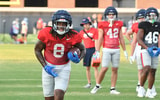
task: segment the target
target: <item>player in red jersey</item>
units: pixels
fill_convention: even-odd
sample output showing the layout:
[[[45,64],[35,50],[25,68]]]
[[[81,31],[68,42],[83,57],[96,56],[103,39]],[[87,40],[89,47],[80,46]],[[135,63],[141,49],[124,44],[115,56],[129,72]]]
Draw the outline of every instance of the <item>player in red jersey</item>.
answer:
[[[82,38],[80,38],[80,36],[75,30],[71,29],[70,30],[71,23],[72,25],[72,20],[71,16],[67,11],[63,10],[57,10],[59,11],[55,12],[52,18],[52,27],[47,27],[41,30],[38,35],[38,39],[39,39],[36,45],[35,46],[35,54],[37,58],[43,67],[42,76],[43,92],[45,99],[46,100],[63,100],[65,92],[66,92],[68,85],[70,76],[71,66],[70,60],[76,63],[80,63],[79,62],[83,57],[85,53],[85,49],[82,43],[81,44]],[[68,53],[69,51],[72,47],[77,47],[79,48],[81,52],[80,57],[77,56],[79,55],[73,54],[75,55],[70,55],[73,53]],[[44,55],[42,52],[44,49]]]
[[[140,9],[136,14],[136,18],[137,22],[136,22],[132,25],[131,29],[127,31],[126,35],[127,39],[131,42],[131,54],[129,60],[130,58],[130,61],[131,65],[134,61],[136,57],[136,59],[138,70],[138,83],[136,89],[137,92],[140,85],[140,80],[139,82],[140,78],[140,73],[142,72],[142,68],[143,68],[141,63],[140,56],[140,52],[141,46],[137,44],[137,39],[138,25],[140,22],[145,21],[145,9]],[[130,37],[133,36],[133,38]]]
[[[86,49],[86,54],[83,60],[83,66],[87,67],[86,68],[86,75],[88,83],[88,84],[85,85],[84,88],[90,88],[91,86],[91,71],[90,73],[91,60],[92,56],[95,51],[95,47],[97,43],[98,39],[98,30],[95,28],[91,27],[91,23],[92,24],[89,20],[88,18],[85,18],[81,21],[83,22],[79,25],[82,26],[84,29],[80,31],[80,34],[83,40],[84,45]],[[96,80],[97,80],[98,74],[98,67],[94,67],[94,75]]]
[[[98,37],[98,42],[97,51],[95,52],[99,52],[100,50],[101,44],[103,41],[103,48],[102,63],[102,67],[99,74],[98,79],[98,81],[96,85],[91,91],[93,94],[97,92],[100,88],[100,84],[102,81],[109,67],[108,67],[111,61],[112,64],[112,70],[111,81],[111,85],[110,94],[121,94],[115,88],[118,75],[118,68],[120,60],[120,49],[119,45],[121,44],[125,56],[127,60],[128,58],[128,57],[125,46],[125,42],[123,36],[122,30],[123,22],[121,21],[117,21],[116,19],[118,15],[118,14],[117,10],[113,7],[107,7],[104,13],[105,18],[107,18],[107,21],[103,21],[98,23],[99,32]],[[96,53],[95,55],[99,55],[100,54]]]

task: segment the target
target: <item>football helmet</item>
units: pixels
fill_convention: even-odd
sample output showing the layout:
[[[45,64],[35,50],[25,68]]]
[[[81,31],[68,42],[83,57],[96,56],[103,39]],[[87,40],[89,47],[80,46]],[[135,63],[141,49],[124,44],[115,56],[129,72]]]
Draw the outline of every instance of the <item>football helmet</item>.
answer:
[[[151,7],[147,9],[146,12],[145,16],[147,21],[152,22],[150,23],[154,23],[157,19],[158,21],[159,14],[157,9],[153,7]]]
[[[145,14],[146,10],[144,9],[140,9],[136,14],[136,19],[143,18],[145,17]]]
[[[115,20],[118,16],[118,12],[117,11],[114,7],[111,6],[106,8],[104,13],[104,17],[111,21]],[[111,17],[107,16],[110,14],[113,14],[115,16]]]
[[[140,22],[143,20],[145,20],[145,16],[146,10],[144,9],[140,9],[136,14],[136,19],[139,23]],[[143,19],[142,20],[142,18],[143,18]]]
[[[70,27],[72,24],[72,18],[70,14],[65,10],[59,10],[53,14],[52,19],[52,26],[54,31],[55,31],[60,35],[62,35],[68,32]],[[66,25],[64,26],[58,25],[59,21],[60,22],[66,23]],[[61,29],[63,30],[58,30]]]

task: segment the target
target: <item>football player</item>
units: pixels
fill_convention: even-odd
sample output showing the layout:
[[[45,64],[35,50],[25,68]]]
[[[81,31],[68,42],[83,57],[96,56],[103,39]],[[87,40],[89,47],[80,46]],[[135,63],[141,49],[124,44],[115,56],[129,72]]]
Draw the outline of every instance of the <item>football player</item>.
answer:
[[[140,77],[140,89],[139,87],[137,96],[139,97],[143,97],[145,96],[149,98],[154,98],[154,96],[151,89],[152,89],[153,83],[154,85],[156,71],[158,64],[158,56],[160,51],[159,46],[160,48],[160,35],[159,37],[160,29],[160,22],[157,22],[159,15],[159,14],[156,8],[152,7],[149,7],[146,11],[145,17],[146,19],[147,20],[140,23],[139,22],[138,28],[139,28],[137,36],[137,40],[138,42],[141,46],[141,50],[140,52],[142,65],[143,67]],[[145,93],[144,85],[147,78],[148,76],[148,88],[146,94]]]
[[[102,81],[109,67],[110,61],[112,64],[112,68],[111,83],[110,94],[120,94],[120,92],[115,89],[118,75],[118,68],[120,60],[120,43],[121,45],[125,55],[126,59],[128,59],[128,55],[126,51],[124,38],[123,37],[122,30],[123,22],[121,21],[116,20],[118,16],[118,14],[117,10],[113,7],[112,6],[105,9],[104,15],[107,20],[105,21],[99,22],[98,27],[99,31],[98,38],[98,45],[95,54],[97,56],[99,56],[99,53],[102,42],[103,42],[102,59],[102,67],[99,74],[97,83],[95,87],[91,90],[91,93],[96,93],[100,88],[101,87],[100,84]]]
[[[36,45],[35,46],[35,54],[37,58],[43,67],[42,74],[43,93],[45,98],[45,100],[63,100],[64,96],[65,93],[68,86],[70,76],[71,66],[70,60],[76,63],[80,63],[79,62],[83,57],[85,53],[85,49],[82,43],[81,44],[82,38],[81,40],[80,36],[75,30],[71,29],[70,28],[70,27],[72,23],[72,18],[70,14],[65,10],[57,10],[59,11],[55,12],[52,18],[52,27],[47,27],[41,30],[38,35],[38,39],[39,39]],[[80,57],[77,56],[76,53],[72,55],[69,55],[69,59],[67,55],[67,54],[72,47],[77,47],[79,48],[81,52]],[[44,55],[43,52],[42,52],[44,49]],[[71,53],[69,53],[69,54],[73,54]]]
[[[129,59],[131,64],[134,62],[135,58],[136,58],[137,65],[138,69],[138,83],[136,89],[136,91],[137,93],[140,85],[140,75],[142,71],[143,68],[141,62],[140,55],[140,51],[141,47],[138,43],[137,45],[137,38],[138,28],[138,24],[143,21],[145,21],[145,14],[146,10],[144,9],[140,9],[136,14],[136,18],[137,22],[134,23],[129,31],[127,31],[126,36],[129,41],[133,41],[131,43],[131,55]],[[157,94],[155,90],[155,88],[153,85],[152,90],[152,94],[153,92],[155,96]],[[133,38],[132,38],[129,36],[133,35]]]
[[[85,85],[84,88],[90,88],[91,86],[91,71],[90,73],[91,60],[92,56],[95,51],[95,47],[97,43],[98,39],[98,30],[95,28],[91,27],[92,23],[90,22],[88,18],[83,18],[81,24],[79,25],[83,27],[83,30],[80,31],[80,34],[83,40],[84,45],[86,49],[86,54],[83,60],[83,66],[87,67],[86,68],[86,75],[88,83],[88,84]],[[97,66],[95,67],[94,68],[94,74],[96,75],[94,75],[96,80],[97,80],[98,74],[98,66]]]

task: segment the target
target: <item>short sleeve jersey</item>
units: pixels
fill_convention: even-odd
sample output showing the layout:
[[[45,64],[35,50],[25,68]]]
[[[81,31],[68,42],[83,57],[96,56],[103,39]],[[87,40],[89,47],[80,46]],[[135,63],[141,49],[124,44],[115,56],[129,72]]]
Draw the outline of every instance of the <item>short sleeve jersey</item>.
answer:
[[[111,24],[107,21],[103,21],[98,23],[98,28],[103,30],[104,34],[103,47],[104,48],[112,48],[117,49],[115,48],[120,48],[119,45],[120,45],[119,42],[119,37],[121,29],[123,25],[123,22],[121,21],[114,21],[113,25],[111,26],[108,25]]]
[[[51,27],[47,27],[43,29],[39,32],[38,37],[38,39],[42,41],[44,44],[45,42],[46,47],[44,51],[44,56],[47,62],[48,62],[55,65],[61,65],[66,64],[69,60],[67,56],[67,54],[70,49],[74,45],[77,43],[81,43],[82,41],[82,39],[78,33],[77,34],[73,34],[72,36],[65,37],[61,39],[60,39],[57,37],[53,37],[51,33],[50,34],[50,30],[53,28]]]
[[[158,38],[159,40],[160,27],[160,23],[158,22],[156,22],[153,24],[147,21],[139,23],[138,27],[139,29],[143,29],[144,31],[143,41],[145,44],[146,45],[149,47],[155,46],[158,47],[158,40],[159,42]]]
[[[90,48],[95,47],[95,41],[94,41],[86,35],[84,31],[82,30],[81,29],[80,34],[83,40],[85,48]],[[90,30],[86,31],[87,34],[95,40],[99,39],[98,38],[98,30],[95,28],[90,28]]]
[[[133,32],[135,32],[137,35],[138,31],[138,22],[137,22],[133,24],[131,28]]]

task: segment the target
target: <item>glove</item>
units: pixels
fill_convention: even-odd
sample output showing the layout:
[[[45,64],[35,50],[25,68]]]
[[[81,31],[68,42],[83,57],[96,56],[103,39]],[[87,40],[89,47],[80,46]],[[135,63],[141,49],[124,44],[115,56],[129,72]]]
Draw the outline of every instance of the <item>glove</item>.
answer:
[[[154,55],[156,57],[158,57],[160,53],[160,48],[157,48],[157,50]]]
[[[100,58],[100,52],[99,51],[95,51],[92,57],[92,59],[96,60],[96,59]]]
[[[46,65],[44,68],[45,71],[49,74],[54,77],[57,77],[59,75],[55,72],[54,68],[56,68],[51,66]]]
[[[133,64],[134,60],[133,56],[130,56],[129,58],[130,64]]]
[[[127,51],[124,51],[124,55],[127,60],[128,60],[128,56]]]
[[[147,50],[150,56],[153,57],[154,57],[153,48],[154,47],[148,47]]]
[[[75,63],[79,63],[80,62],[80,58],[78,57],[77,53],[68,52],[68,54],[67,54],[69,59],[73,62]]]

